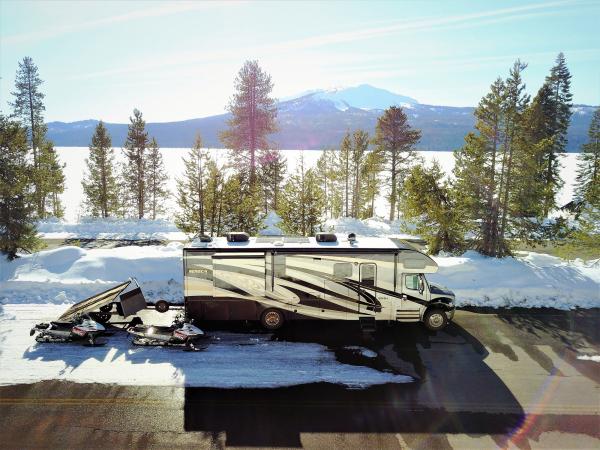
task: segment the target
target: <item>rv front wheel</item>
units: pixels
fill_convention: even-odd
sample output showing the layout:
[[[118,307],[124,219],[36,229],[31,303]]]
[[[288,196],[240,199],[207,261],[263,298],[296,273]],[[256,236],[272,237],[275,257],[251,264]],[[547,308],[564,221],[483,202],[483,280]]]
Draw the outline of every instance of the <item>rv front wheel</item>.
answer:
[[[424,324],[426,328],[432,331],[437,331],[442,329],[446,326],[448,322],[447,317],[444,311],[440,309],[430,309],[425,315],[424,320]]]
[[[284,318],[282,312],[276,309],[267,309],[262,313],[261,318],[261,325],[268,330],[275,330],[281,328],[284,322]]]

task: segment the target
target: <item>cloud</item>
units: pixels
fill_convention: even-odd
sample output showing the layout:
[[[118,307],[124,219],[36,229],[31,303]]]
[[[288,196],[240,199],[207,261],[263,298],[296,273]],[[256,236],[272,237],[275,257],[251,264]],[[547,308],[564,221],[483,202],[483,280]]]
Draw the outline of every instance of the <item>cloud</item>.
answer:
[[[195,11],[208,9],[216,6],[227,5],[236,5],[243,2],[234,1],[222,2],[203,2],[180,1],[176,2],[159,4],[158,6],[137,9],[126,13],[121,14],[78,23],[66,24],[47,29],[10,35],[1,38],[0,44],[5,45],[12,45],[56,37],[64,34],[76,32],[140,19],[179,14]]]
[[[152,61],[143,60],[128,66],[96,72],[73,75],[71,79],[88,79],[147,71],[180,65],[187,65],[200,62],[205,63],[217,61],[236,60],[242,60],[251,55],[263,55],[286,54],[293,51],[322,48],[321,47],[389,36],[409,31],[428,30],[442,30],[480,26],[504,21],[533,19],[537,17],[556,13],[557,9],[573,5],[572,1],[562,0],[556,1],[482,11],[474,13],[397,21],[395,23],[368,27],[358,30],[324,34],[298,39],[249,47],[242,46],[231,49],[220,48],[216,51],[199,53],[187,51],[162,56],[160,60]]]

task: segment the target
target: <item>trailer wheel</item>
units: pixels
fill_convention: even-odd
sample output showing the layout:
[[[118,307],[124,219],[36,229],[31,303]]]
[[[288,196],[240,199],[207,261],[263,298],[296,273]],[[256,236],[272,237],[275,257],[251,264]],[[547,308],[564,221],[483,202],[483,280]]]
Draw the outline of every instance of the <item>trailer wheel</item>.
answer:
[[[155,308],[157,312],[163,313],[167,312],[169,309],[169,303],[166,301],[164,300],[160,300],[155,303]]]
[[[281,311],[273,308],[269,308],[264,311],[261,315],[260,322],[263,327],[268,330],[276,330],[280,328],[283,324],[285,319]]]
[[[442,329],[447,325],[448,321],[446,314],[442,309],[435,308],[427,311],[425,315],[423,320],[425,327],[431,331],[438,331]]]

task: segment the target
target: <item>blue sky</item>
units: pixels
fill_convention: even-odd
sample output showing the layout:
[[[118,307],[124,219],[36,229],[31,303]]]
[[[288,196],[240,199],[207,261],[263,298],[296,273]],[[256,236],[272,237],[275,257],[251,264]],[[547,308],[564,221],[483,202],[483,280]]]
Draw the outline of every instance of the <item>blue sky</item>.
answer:
[[[30,55],[39,68],[44,84],[47,120],[71,121],[92,118],[125,123],[134,107],[141,109],[147,121],[171,121],[204,116],[222,112],[232,92],[234,76],[245,59],[256,59],[275,81],[274,95],[280,99],[309,89],[356,85],[367,83],[418,99],[421,103],[462,106],[475,105],[497,75],[505,76],[513,61],[519,57],[530,64],[524,76],[529,92],[535,92],[552,66],[557,53],[563,50],[573,77],[572,86],[575,103],[600,104],[600,2],[583,1],[492,2],[488,1],[342,2],[157,2],[0,1],[0,110],[7,112],[18,60]]]

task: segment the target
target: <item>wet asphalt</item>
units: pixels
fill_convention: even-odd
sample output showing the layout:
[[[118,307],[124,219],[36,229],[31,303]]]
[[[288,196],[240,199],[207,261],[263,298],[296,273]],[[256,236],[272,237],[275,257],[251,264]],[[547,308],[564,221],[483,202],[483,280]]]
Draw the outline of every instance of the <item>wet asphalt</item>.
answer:
[[[600,449],[600,363],[577,357],[600,354],[600,309],[565,311],[548,309],[458,310],[453,323],[441,333],[428,333],[419,324],[380,326],[375,334],[364,334],[349,324],[297,322],[273,334],[270,339],[318,343],[328,347],[340,362],[371,367],[413,377],[414,383],[378,385],[363,389],[320,383],[265,389],[224,389],[189,387],[120,386],[49,381],[32,384],[0,387],[0,448],[218,448],[229,447],[462,449],[467,448],[529,448]],[[350,346],[363,347],[377,354],[367,356]]]

